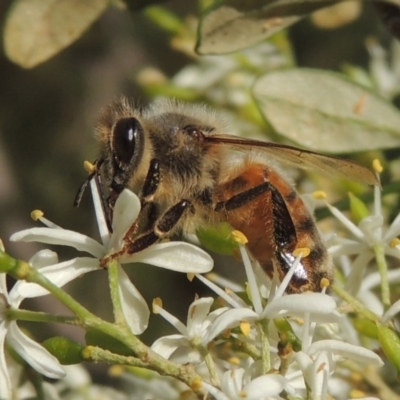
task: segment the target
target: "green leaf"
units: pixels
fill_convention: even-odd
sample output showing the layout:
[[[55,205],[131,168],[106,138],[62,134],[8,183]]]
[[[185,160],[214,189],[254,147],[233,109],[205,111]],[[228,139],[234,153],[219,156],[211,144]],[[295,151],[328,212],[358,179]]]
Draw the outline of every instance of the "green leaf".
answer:
[[[42,342],[43,347],[47,349],[52,355],[56,357],[61,364],[66,365],[77,364],[82,362],[83,360],[81,353],[83,346],[76,342],[61,336],[56,336],[48,339]]]
[[[281,0],[269,2],[266,0],[218,0],[201,16],[198,35],[198,41],[196,45],[196,51],[201,54],[216,54],[232,52],[242,49],[260,41],[278,32],[300,19],[300,16],[289,15],[285,17],[280,17],[276,10],[282,2]]]
[[[400,374],[400,339],[397,333],[391,329],[385,326],[378,326],[378,338],[384,352],[388,359],[393,363],[399,374]]]
[[[103,12],[109,4],[109,0],[70,0],[66,1],[52,0],[16,0],[13,4],[7,16],[4,31],[4,47],[7,57],[14,62],[24,68],[31,68],[45,61],[59,52],[80,37]]]
[[[85,335],[85,340],[87,345],[96,346],[101,348],[107,350],[111,351],[113,353],[122,355],[127,356],[131,356],[135,353],[128,347],[116,339],[98,330],[94,329],[89,329]]]
[[[232,52],[242,49],[267,38],[287,27],[313,12],[340,2],[340,0],[214,0],[211,6],[205,10],[200,19],[196,51],[201,54],[216,54]],[[395,17],[382,18],[386,24],[396,25],[393,21]],[[387,7],[392,10],[399,6],[399,0],[386,0],[397,7]]]
[[[367,89],[351,82],[339,74],[316,70],[298,68],[270,73],[258,79],[253,89],[254,96],[263,115],[276,132],[304,147],[318,151],[334,153],[344,153],[398,147],[400,143],[400,113],[393,105],[372,93]]]

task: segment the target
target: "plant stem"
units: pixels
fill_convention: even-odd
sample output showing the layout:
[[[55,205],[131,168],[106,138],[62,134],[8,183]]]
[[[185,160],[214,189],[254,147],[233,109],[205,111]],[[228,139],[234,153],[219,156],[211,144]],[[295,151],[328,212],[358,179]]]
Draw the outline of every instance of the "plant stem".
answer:
[[[218,387],[220,386],[220,382],[215,363],[208,349],[203,346],[199,340],[199,342],[193,341],[192,343],[203,357],[207,367],[210,374],[211,383],[215,386]]]
[[[383,245],[381,244],[376,244],[373,248],[374,253],[381,279],[381,291],[382,301],[386,309],[390,306],[390,290],[387,273],[387,265]]]
[[[262,373],[264,374],[268,373],[271,368],[270,351],[270,347],[268,339],[268,332],[267,321],[256,322],[256,324],[258,327],[260,333],[261,339],[261,349],[262,369]]]
[[[27,310],[16,309],[11,307],[7,310],[6,315],[7,313],[7,319],[11,320],[15,320],[36,322],[61,323],[72,325],[82,325],[81,321],[77,318],[75,316],[55,315],[43,312],[39,312]]]
[[[354,311],[355,311],[361,314],[368,319],[375,322],[379,322],[380,318],[374,313],[368,309],[360,302],[343,289],[338,286],[339,285],[334,284],[331,286],[333,290],[341,299],[345,301],[353,307]]]

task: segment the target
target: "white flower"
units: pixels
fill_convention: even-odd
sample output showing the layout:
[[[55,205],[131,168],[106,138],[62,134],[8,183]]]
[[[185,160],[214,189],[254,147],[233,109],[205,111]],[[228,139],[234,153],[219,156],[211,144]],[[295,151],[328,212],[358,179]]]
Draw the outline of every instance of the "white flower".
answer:
[[[98,200],[94,198],[99,229],[102,239],[102,244],[87,236],[76,232],[59,228],[33,228],[18,232],[11,236],[11,240],[15,241],[38,242],[69,246],[88,253],[95,257],[86,260],[87,264],[91,264],[94,269],[99,267],[99,260],[108,254],[120,249],[124,235],[138,216],[140,209],[140,201],[134,193],[125,189],[118,198],[115,205],[113,223],[113,233],[109,236],[102,212],[98,212]],[[213,262],[209,255],[195,246],[182,242],[172,242],[156,244],[142,251],[131,255],[127,254],[118,259],[122,263],[132,263],[137,262],[150,264],[164,268],[187,273],[203,273],[212,270]]]
[[[190,306],[188,311],[187,324],[186,326],[180,321],[161,307],[155,301],[153,307],[155,312],[161,315],[177,329],[181,333],[163,337],[155,341],[151,347],[153,351],[168,359],[174,354],[174,361],[182,363],[190,362],[200,363],[201,357],[196,347],[199,345],[206,346],[212,339],[209,334],[217,317],[225,313],[229,309],[225,307],[219,308],[214,311],[210,312],[210,308],[214,300],[212,297],[196,299]],[[225,330],[229,324],[227,321]]]
[[[249,296],[252,302],[252,309],[233,293],[228,294],[223,291],[204,277],[196,275],[198,278],[228,302],[233,308],[220,315],[209,329],[204,341],[208,342],[224,330],[238,325],[242,321],[254,322],[266,319],[271,320],[278,317],[288,316],[304,318],[305,314],[310,321],[319,322],[336,322],[340,317],[336,310],[336,304],[333,298],[323,293],[308,293],[284,295],[285,291],[293,273],[301,259],[301,256],[297,257],[288,273],[278,287],[273,288],[277,281],[272,282],[273,287],[271,287],[267,305],[263,307],[261,298],[261,294],[264,288],[264,281],[257,279],[246,249],[243,244],[239,244],[239,246],[246,271],[248,283]]]
[[[33,241],[45,243],[69,246],[92,255],[94,257],[79,257],[65,262],[48,265],[40,269],[41,273],[46,275],[55,285],[62,286],[84,273],[99,269],[99,260],[108,254],[120,248],[124,236],[126,232],[137,217],[140,210],[140,201],[136,195],[128,190],[124,190],[119,197],[115,205],[113,223],[113,233],[109,235],[94,180],[91,184],[97,218],[102,244],[89,237],[79,233],[63,229],[53,224],[49,227],[41,228],[33,228],[18,232],[11,236],[11,240],[29,242]],[[117,261],[124,263],[141,262],[181,272],[208,272],[213,267],[213,261],[209,255],[195,246],[181,242],[166,243],[156,244],[142,251],[132,255],[124,255]],[[127,322],[133,333],[140,334],[146,329],[150,312],[144,299],[120,266],[118,277],[122,308]],[[17,289],[26,297],[38,285],[20,282]],[[46,292],[42,289],[42,295]]]
[[[239,368],[224,372],[221,381],[221,388],[218,389],[204,381],[203,385],[208,392],[218,400],[240,400],[244,399],[253,400],[265,400],[282,399],[279,395],[284,390],[290,395],[295,396],[295,392],[284,376],[275,374],[262,375],[253,379],[252,380],[248,369]]]
[[[6,274],[0,274],[0,399],[8,399],[12,398],[12,390],[9,372],[6,364],[5,341],[9,345],[31,366],[40,373],[50,378],[59,378],[64,376],[64,370],[56,358],[45,349],[22,332],[18,327],[16,321],[9,320],[7,314],[8,309],[12,308],[17,309],[24,298],[13,288],[9,293],[6,286]],[[31,293],[33,297],[36,293]],[[40,295],[39,289],[37,295]]]
[[[356,256],[348,269],[348,274],[346,278],[346,288],[352,295],[356,295],[360,289],[368,263],[376,256],[375,251],[379,248],[385,256],[391,256],[400,259],[400,245],[396,239],[400,232],[400,212],[389,227],[387,229],[384,224],[384,218],[382,212],[380,187],[374,186],[374,212],[370,215],[364,218],[356,225],[335,207],[327,204],[332,213],[349,231],[353,237],[352,239],[337,237],[335,239],[335,244],[329,247],[329,252],[333,257]]]
[[[356,346],[351,344],[336,340],[321,340],[313,343],[305,352],[301,351],[295,354],[296,361],[303,374],[305,381],[311,392],[313,399],[324,399],[328,397],[328,391],[329,377],[336,371],[336,359],[348,359],[356,361],[361,365],[376,366],[381,367],[383,363],[380,357],[373,352],[360,346]]]

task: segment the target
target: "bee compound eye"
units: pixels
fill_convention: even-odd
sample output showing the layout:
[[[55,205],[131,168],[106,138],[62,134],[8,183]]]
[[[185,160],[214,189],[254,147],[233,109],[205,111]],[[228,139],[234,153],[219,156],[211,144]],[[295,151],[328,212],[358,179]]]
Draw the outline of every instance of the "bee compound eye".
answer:
[[[143,136],[143,129],[140,123],[137,119],[132,117],[133,118],[124,118],[119,120],[115,125],[113,131],[112,142],[112,146],[115,158],[121,163],[128,164],[131,162],[139,143]]]

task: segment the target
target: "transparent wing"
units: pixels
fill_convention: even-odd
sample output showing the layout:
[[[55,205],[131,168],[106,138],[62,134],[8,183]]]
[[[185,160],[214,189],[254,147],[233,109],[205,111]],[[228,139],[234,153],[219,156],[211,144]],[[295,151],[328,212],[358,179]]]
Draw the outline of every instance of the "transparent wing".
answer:
[[[352,161],[338,158],[286,145],[244,138],[231,135],[211,134],[205,138],[207,142],[229,146],[233,149],[239,151],[254,151],[263,153],[273,158],[298,168],[314,170],[320,171],[324,173],[343,177],[347,179],[367,184],[381,186],[375,174],[370,170]]]

